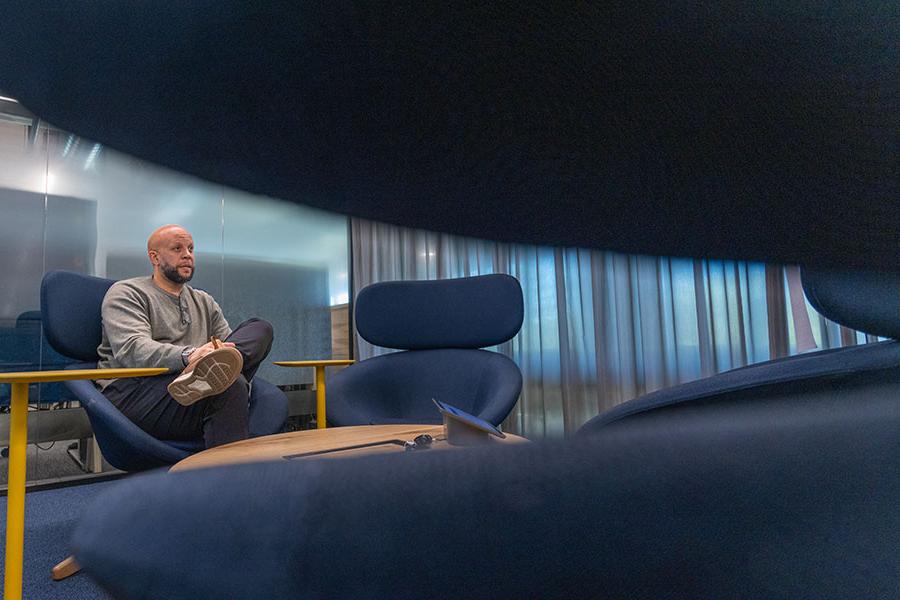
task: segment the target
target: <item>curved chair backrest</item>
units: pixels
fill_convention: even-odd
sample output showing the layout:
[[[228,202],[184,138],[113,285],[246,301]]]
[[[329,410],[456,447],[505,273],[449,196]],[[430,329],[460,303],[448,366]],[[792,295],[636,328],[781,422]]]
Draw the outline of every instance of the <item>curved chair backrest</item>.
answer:
[[[446,402],[497,425],[509,414],[521,391],[522,379],[517,365],[503,355],[479,349],[508,341],[519,332],[524,314],[521,287],[516,279],[507,275],[487,275],[449,280],[384,282],[368,286],[359,293],[356,304],[356,324],[361,336],[372,344],[406,351],[372,358],[353,365],[334,376],[329,387],[328,419],[335,425],[399,423],[440,423],[442,417],[432,403],[432,398]]]
[[[104,296],[115,280],[101,278],[64,271],[50,271],[44,277],[41,284],[41,312],[46,336],[50,344],[61,354],[87,362],[94,362],[98,360],[97,349],[102,339],[101,314],[101,307]]]
[[[493,274],[465,278],[423,281],[396,281],[375,283],[364,288],[358,295],[355,308],[355,322],[360,335],[372,344],[388,348],[414,350],[441,348],[482,348],[502,343],[514,337],[522,326],[524,312],[522,292],[519,281],[509,275]]]
[[[803,418],[812,412],[824,410],[839,410],[851,404],[882,402],[886,396],[900,394],[900,341],[886,342],[829,349],[758,363],[673,387],[662,389],[623,403],[598,415],[583,425],[578,434],[592,433],[608,426],[637,418],[644,420],[658,419],[661,427],[673,427],[676,418],[697,419],[699,410],[706,415],[720,414],[723,422],[747,417],[748,411],[768,410],[773,416],[790,414],[792,418]],[[900,338],[900,273],[886,270],[854,270],[804,267],[801,271],[804,290],[811,303],[819,312],[842,325],[875,335]]]
[[[804,292],[815,309],[826,317],[847,327],[875,335],[896,339],[900,339],[900,271],[884,269],[852,269],[842,268],[804,267],[801,271]]]

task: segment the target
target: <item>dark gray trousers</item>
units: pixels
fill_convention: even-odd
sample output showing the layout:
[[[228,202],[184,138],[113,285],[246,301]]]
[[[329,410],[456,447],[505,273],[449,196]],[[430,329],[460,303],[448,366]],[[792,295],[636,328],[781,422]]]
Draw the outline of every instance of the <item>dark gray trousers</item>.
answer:
[[[239,325],[225,341],[232,342],[243,357],[243,371],[230,387],[220,394],[203,399],[190,406],[182,406],[168,394],[167,387],[180,373],[171,373],[153,377],[116,379],[102,393],[126,416],[143,430],[158,439],[183,441],[203,438],[207,448],[247,438],[249,434],[249,385],[259,366],[269,353],[273,339],[272,324],[260,319],[252,318]]]

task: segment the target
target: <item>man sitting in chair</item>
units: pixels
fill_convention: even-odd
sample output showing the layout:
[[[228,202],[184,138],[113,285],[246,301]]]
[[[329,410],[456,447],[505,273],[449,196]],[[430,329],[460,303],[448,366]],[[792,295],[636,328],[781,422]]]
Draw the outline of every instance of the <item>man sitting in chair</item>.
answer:
[[[98,368],[167,367],[171,373],[153,377],[98,381],[105,396],[127,417],[147,433],[164,440],[194,440],[202,436],[208,448],[248,437],[249,407],[249,383],[271,348],[273,336],[271,323],[251,317],[232,331],[216,301],[209,294],[186,285],[194,273],[194,243],[190,233],[178,225],[165,225],[152,233],[148,240],[148,256],[153,268],[153,275],[118,281],[109,289],[102,302],[102,340],[98,350]]]

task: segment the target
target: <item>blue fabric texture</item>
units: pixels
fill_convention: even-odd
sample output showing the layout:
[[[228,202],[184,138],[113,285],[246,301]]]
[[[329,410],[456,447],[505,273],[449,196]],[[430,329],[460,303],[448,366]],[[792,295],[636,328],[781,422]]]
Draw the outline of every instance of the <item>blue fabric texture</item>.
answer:
[[[739,413],[726,407],[682,419],[624,421],[620,426],[569,441],[457,451],[395,454],[334,461],[287,461],[136,478],[117,485],[90,506],[74,535],[75,554],[87,572],[119,598],[267,597],[465,598],[835,598],[894,597],[900,583],[900,439],[900,405],[893,396],[832,397],[781,405],[777,411],[747,403]]]
[[[358,295],[355,305],[356,324],[360,335],[374,345],[398,349],[465,348],[483,348],[504,342],[515,336],[521,327],[524,313],[522,291],[518,280],[508,275],[494,274],[467,278],[421,281],[397,281],[377,283],[365,287]]]
[[[74,394],[88,415],[93,430],[104,457],[115,468],[126,471],[137,471],[171,465],[194,453],[205,449],[203,439],[185,441],[159,440],[143,431],[127,418],[89,381],[65,381],[66,387]],[[250,413],[250,437],[279,433],[287,417],[288,408],[285,396],[276,386],[258,377],[254,377],[249,403]],[[76,369],[95,368],[95,364],[74,364],[67,368]]]
[[[288,417],[289,409],[287,398],[283,392],[273,384],[255,375],[252,381],[249,402],[249,437],[255,437],[282,432]]]
[[[109,482],[92,481],[86,485],[71,485],[56,489],[42,490],[29,490],[26,497],[24,531],[26,543],[24,549],[23,598],[45,600],[112,600],[96,583],[86,576],[71,577],[61,581],[53,581],[49,575],[51,567],[61,559],[71,553],[70,539],[84,508],[95,497],[115,483]],[[7,510],[7,497],[0,497],[0,514],[5,515]],[[0,556],[0,565],[4,562]]]
[[[153,2],[60,2],[56,0],[6,0],[0,48],[0,88],[47,122],[118,150],[211,181],[254,193],[377,221],[480,238],[659,255],[740,258],[777,262],[896,263],[900,214],[900,120],[895,91],[900,90],[898,4],[882,0],[824,0],[816,3],[703,1],[692,11],[674,2],[496,3],[374,3],[217,1],[212,15],[193,2],[167,2],[164,12]],[[115,40],[115,52],[97,40]]]
[[[100,308],[105,292],[115,281],[62,271],[51,271],[46,274],[41,284],[41,305],[47,339],[56,350],[65,355],[89,362],[69,365],[69,369],[85,369],[96,368],[96,349],[101,339]],[[156,439],[142,430],[127,418],[89,381],[65,381],[65,386],[74,394],[88,415],[96,438],[105,458],[112,466],[125,471],[137,471],[171,465],[204,448],[203,440],[174,442]],[[256,377],[253,381],[250,397],[250,436],[273,434],[280,431],[287,417],[287,399],[283,393],[270,383]]]
[[[75,394],[88,416],[96,439],[104,457],[113,467],[126,471],[137,471],[171,465],[187,457],[194,451],[203,450],[203,439],[198,440],[198,445],[189,450],[177,447],[149,435],[128,419],[89,381],[81,380],[65,382],[66,386]],[[74,365],[69,368],[95,368],[95,365]]]
[[[516,278],[506,275],[487,275],[474,277],[429,281],[401,281],[377,283],[360,290],[356,304],[355,321],[360,334],[371,343],[408,350],[367,359],[350,366],[333,376],[328,386],[328,422],[339,426],[396,423],[440,423],[443,419],[431,399],[443,401],[499,426],[517,402],[522,385],[521,373],[515,363],[503,355],[478,348],[506,342],[518,333],[523,317],[522,288]]]
[[[517,401],[522,385],[521,373],[514,362],[501,354],[480,350],[440,349],[387,354],[362,361],[334,376],[328,387],[328,420],[336,425],[353,425],[399,423],[442,423],[442,418],[431,398],[450,404],[496,425],[500,424]]]
[[[663,409],[669,417],[676,410],[692,410],[699,406],[708,406],[713,403],[752,402],[776,389],[782,392],[818,389],[826,396],[866,382],[878,382],[900,370],[900,342],[888,341],[878,343],[814,352],[748,366],[651,393],[623,403],[594,417],[581,427],[578,435],[595,433],[607,425]],[[895,391],[900,395],[900,386]]]
[[[102,334],[100,310],[103,298],[115,280],[94,277],[65,271],[50,271],[44,276],[41,286],[41,313],[48,341],[61,354],[86,362],[94,362],[98,361],[97,348],[101,341]]]
[[[900,270],[885,268],[854,269],[842,268],[803,267],[802,272],[802,281],[805,294],[815,309],[828,318],[845,326],[871,334],[900,340]]]

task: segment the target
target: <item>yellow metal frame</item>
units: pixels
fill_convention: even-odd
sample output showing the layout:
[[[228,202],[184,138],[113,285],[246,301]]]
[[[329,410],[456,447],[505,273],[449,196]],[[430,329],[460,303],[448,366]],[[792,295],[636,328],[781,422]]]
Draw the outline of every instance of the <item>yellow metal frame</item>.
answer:
[[[29,384],[75,380],[151,376],[167,373],[169,369],[159,368],[141,369],[103,369],[44,371],[0,373],[0,383],[10,383],[12,388],[10,412],[10,427],[5,555],[4,598],[8,600],[20,600],[22,596],[25,491],[26,479],[27,418],[28,408]]]
[[[276,365],[286,367],[315,367],[316,395],[316,417],[317,429],[326,429],[326,398],[325,367],[332,366],[346,366],[354,363],[354,360],[344,359],[331,359],[329,360],[280,361],[273,362]]]

